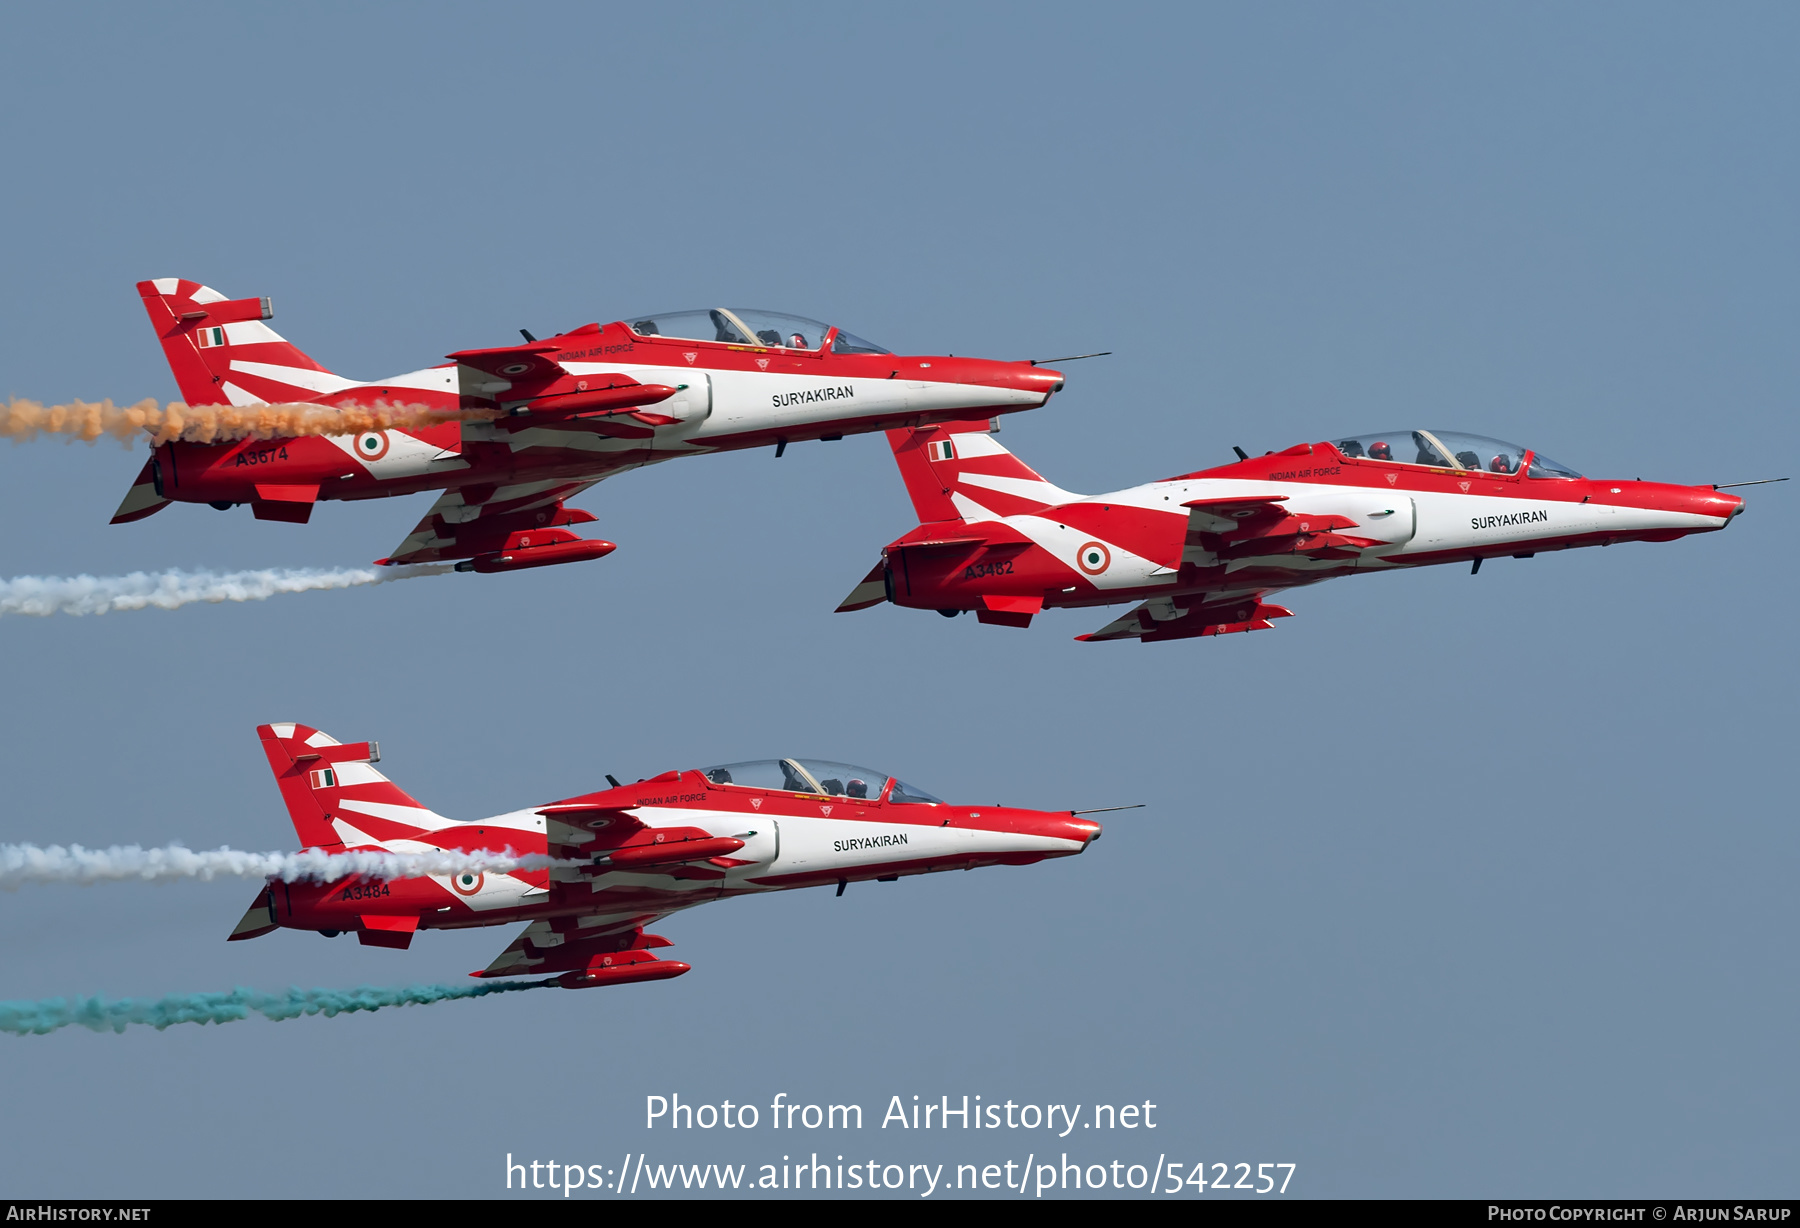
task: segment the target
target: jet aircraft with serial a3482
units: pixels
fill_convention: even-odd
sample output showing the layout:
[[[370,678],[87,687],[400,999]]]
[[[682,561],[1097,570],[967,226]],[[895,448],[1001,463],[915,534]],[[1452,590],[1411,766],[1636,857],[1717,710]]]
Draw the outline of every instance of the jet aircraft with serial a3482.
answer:
[[[1041,609],[1139,601],[1138,607],[1080,640],[1160,641],[1265,629],[1292,611],[1264,600],[1277,592],[1336,577],[1440,563],[1480,563],[1488,558],[1632,541],[1664,541],[1725,528],[1743,509],[1743,500],[1719,487],[1587,478],[1527,448],[1485,437],[1420,428],[1341,437],[1236,462],[1104,495],[1082,496],[1060,489],[1024,465],[994,438],[984,420],[889,432],[890,443],[921,524],[885,548],[883,559],[838,607],[843,612],[890,602],[952,616],[973,609],[981,622],[1024,628]]]
[[[305,523],[315,503],[442,491],[425,518],[382,564],[457,561],[461,570],[500,571],[598,558],[616,548],[609,542],[581,539],[564,527],[596,519],[564,502],[612,473],[678,457],[793,443],[938,421],[992,416],[1041,406],[1064,385],[1061,373],[1031,363],[946,356],[902,356],[818,321],[756,310],[723,308],[630,317],[608,325],[590,324],[540,340],[453,352],[448,363],[371,382],[334,375],[268,327],[269,299],[232,300],[197,282],[165,277],[137,285],[182,394],[189,405],[410,406],[493,418],[353,433],[210,443],[177,440],[156,446],[112,522],[138,521],[177,501],[224,509],[248,502],[258,519]]]
[[[345,744],[302,724],[260,726],[262,743],[301,844],[328,854],[361,851],[426,854],[444,850],[556,858],[548,868],[380,880],[358,875],[327,883],[270,881],[229,937],[240,941],[287,927],[333,935],[355,930],[363,944],[405,949],[417,931],[527,923],[521,935],[476,977],[540,976],[570,989],[669,978],[689,971],[689,965],[652,954],[669,942],[644,928],[670,913],[711,901],[778,890],[847,883],[997,865],[1023,865],[1081,853],[1102,831],[1084,812],[951,805],[878,771],[805,758],[756,761],[665,774],[564,800],[469,822],[448,820],[414,800],[374,768],[380,754],[372,743]]]

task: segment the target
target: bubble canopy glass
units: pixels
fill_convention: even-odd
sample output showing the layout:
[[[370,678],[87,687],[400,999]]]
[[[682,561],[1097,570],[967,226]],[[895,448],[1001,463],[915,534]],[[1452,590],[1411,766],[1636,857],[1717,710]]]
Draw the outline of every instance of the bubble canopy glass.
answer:
[[[715,308],[626,317],[630,328],[640,336],[657,336],[755,347],[780,348],[819,352],[832,326],[808,318],[751,308]],[[832,353],[886,354],[892,352],[839,329],[832,345]]]
[[[1419,428],[1360,434],[1333,439],[1334,446],[1347,458],[1365,458],[1383,462],[1514,475],[1528,450],[1523,446],[1479,435]],[[1534,478],[1578,478],[1582,475],[1537,453],[1527,476]]]
[[[790,758],[739,762],[702,769],[703,773],[714,785],[727,785],[773,791],[849,798],[853,800],[885,800],[891,804],[943,804],[940,799],[905,784],[880,771],[832,761]]]

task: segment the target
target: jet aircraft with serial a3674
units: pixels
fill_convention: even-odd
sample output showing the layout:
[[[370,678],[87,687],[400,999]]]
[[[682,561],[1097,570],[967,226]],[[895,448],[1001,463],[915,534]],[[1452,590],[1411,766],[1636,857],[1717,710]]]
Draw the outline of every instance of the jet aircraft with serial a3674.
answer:
[[[733,896],[835,884],[840,896],[848,883],[997,865],[1021,865],[1082,853],[1102,832],[1083,812],[951,805],[878,771],[808,758],[755,761],[661,775],[560,801],[469,822],[447,819],[415,801],[372,766],[380,755],[372,743],[345,744],[302,724],[260,726],[262,744],[302,845],[330,854],[360,851],[428,854],[441,850],[547,855],[558,862],[544,869],[468,873],[377,881],[358,875],[327,883],[269,881],[229,938],[243,941],[284,927],[336,935],[354,930],[363,944],[405,949],[417,931],[527,923],[521,935],[476,977],[541,976],[571,989],[661,979],[686,973],[690,965],[652,954],[670,943],[644,928],[672,912]]]
[[[1079,496],[1047,482],[1004,448],[982,420],[889,432],[890,444],[922,524],[894,542],[838,610],[859,610],[886,602],[953,615],[973,609],[981,622],[1024,628],[1043,608],[1142,603],[1080,641],[1132,639],[1150,642],[1264,629],[1292,612],[1264,599],[1280,591],[1336,577],[1441,563],[1470,562],[1477,571],[1484,559],[1630,541],[1662,541],[1723,529],[1743,510],[1743,500],[1719,487],[1587,478],[1528,448],[1481,436],[1419,428],[1339,437],[1221,466],[1102,495]]]
[[[564,501],[621,470],[679,457],[799,442],[1036,408],[1064,386],[1062,374],[1027,361],[900,355],[819,321],[757,310],[721,308],[630,317],[605,326],[591,323],[540,341],[525,332],[522,344],[453,352],[445,364],[369,382],[333,374],[268,327],[269,299],[232,300],[197,282],[166,277],[137,285],[182,394],[189,405],[415,406],[450,413],[475,410],[492,421],[446,421],[399,429],[210,443],[177,440],[156,447],[113,518],[113,524],[143,519],[176,501],[225,509],[248,502],[259,519],[305,523],[315,503],[442,491],[422,521],[382,564],[460,561],[459,570],[500,571],[598,558],[616,548],[609,542],[581,539],[564,527],[596,519]]]

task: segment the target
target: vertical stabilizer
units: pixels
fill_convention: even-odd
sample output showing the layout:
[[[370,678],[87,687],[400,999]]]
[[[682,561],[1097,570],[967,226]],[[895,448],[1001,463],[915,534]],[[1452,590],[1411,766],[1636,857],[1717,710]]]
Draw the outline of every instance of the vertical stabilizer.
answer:
[[[184,400],[191,405],[225,404],[240,405],[310,401],[358,384],[330,373],[264,323],[273,316],[269,298],[230,300],[211,288],[186,279],[160,278],[136,284]]]
[[[421,805],[373,767],[380,756],[377,743],[342,744],[321,731],[291,722],[259,726],[257,730],[301,845],[336,850],[408,838],[448,825],[449,821]]]
[[[990,433],[988,419],[887,431],[900,473],[922,524],[1031,513],[1080,498],[1043,479],[1009,451]]]

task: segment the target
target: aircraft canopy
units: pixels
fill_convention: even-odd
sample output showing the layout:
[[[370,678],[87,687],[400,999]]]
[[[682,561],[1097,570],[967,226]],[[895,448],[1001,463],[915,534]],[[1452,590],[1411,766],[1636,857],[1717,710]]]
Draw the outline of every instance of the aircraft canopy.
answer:
[[[858,800],[884,800],[891,804],[943,804],[940,799],[905,784],[880,771],[837,762],[807,759],[772,759],[728,764],[703,769],[711,783],[791,793],[807,793]]]
[[[833,327],[808,318],[751,308],[715,308],[627,317],[630,329],[641,336],[660,336],[747,346],[819,351]],[[884,354],[892,352],[839,329],[832,339],[831,352],[838,354]]]
[[[1458,432],[1420,429],[1368,433],[1335,439],[1333,444],[1346,458],[1367,458],[1394,463],[1510,474],[1516,473],[1528,448],[1492,438]],[[1536,452],[1527,476],[1531,478],[1578,478],[1582,475]]]

